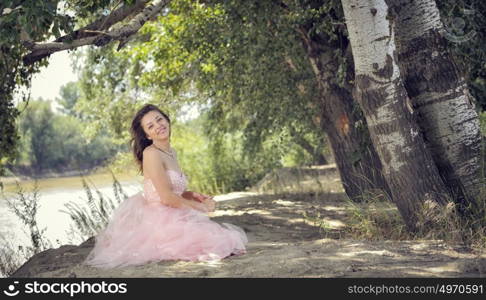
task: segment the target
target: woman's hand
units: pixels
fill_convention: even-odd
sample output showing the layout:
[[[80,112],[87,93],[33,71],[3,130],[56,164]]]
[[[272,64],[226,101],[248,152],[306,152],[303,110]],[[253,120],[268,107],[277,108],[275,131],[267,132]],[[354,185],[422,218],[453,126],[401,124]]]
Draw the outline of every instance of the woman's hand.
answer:
[[[203,202],[207,199],[212,199],[212,197],[207,195],[195,192],[192,192],[192,196],[196,201]]]
[[[214,212],[216,207],[216,201],[211,197],[207,197],[200,203],[202,203],[208,208],[208,212]]]
[[[192,206],[198,210],[205,212],[211,212],[215,211],[216,201],[212,198],[214,197],[203,194],[191,191],[184,191],[181,196],[186,199],[196,201],[197,205],[195,203],[190,206]]]
[[[206,213],[214,212],[216,202],[211,198],[206,198],[203,202],[193,201],[192,200],[190,206],[195,209],[200,211]]]

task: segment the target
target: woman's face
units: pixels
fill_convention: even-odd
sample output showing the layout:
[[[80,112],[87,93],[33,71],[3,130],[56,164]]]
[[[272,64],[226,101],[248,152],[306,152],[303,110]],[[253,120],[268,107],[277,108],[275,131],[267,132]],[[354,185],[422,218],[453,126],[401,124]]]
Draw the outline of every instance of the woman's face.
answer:
[[[162,140],[169,139],[170,133],[170,125],[168,121],[160,112],[153,110],[144,115],[141,120],[141,124],[148,139],[153,141],[156,140]]]

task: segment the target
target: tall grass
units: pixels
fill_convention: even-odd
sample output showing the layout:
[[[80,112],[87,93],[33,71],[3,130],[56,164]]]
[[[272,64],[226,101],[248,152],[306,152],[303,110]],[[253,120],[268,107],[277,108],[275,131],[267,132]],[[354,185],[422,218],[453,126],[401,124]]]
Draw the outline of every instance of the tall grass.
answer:
[[[406,226],[395,205],[389,199],[385,193],[376,193],[374,194],[367,194],[363,197],[363,201],[358,203],[354,202],[347,197],[345,199],[345,206],[347,214],[346,223],[348,224],[344,230],[346,237],[355,239],[376,240],[403,240],[412,238],[411,234],[407,231]]]
[[[86,205],[79,205],[78,203],[71,201],[65,204],[66,209],[60,211],[69,215],[74,224],[70,226],[70,231],[71,241],[83,241],[90,237],[94,236],[108,224],[110,216],[119,204],[128,197],[118,180],[112,172],[113,183],[112,186],[115,199],[113,199],[104,195],[95,187],[93,183],[89,183],[87,179],[82,178],[82,182],[87,198]]]
[[[39,228],[37,221],[37,214],[40,207],[39,202],[39,189],[38,182],[36,179],[31,193],[27,193],[16,180],[16,185],[17,189],[15,193],[16,197],[13,199],[5,198],[8,206],[21,221],[25,225],[27,226],[30,234],[30,240],[32,243],[33,251],[38,252],[48,248],[48,247],[52,246],[45,236],[45,232],[46,228]]]
[[[31,245],[23,246],[14,246],[12,242],[4,237],[0,236],[1,245],[0,252],[0,276],[7,277],[11,275],[23,264],[34,255],[47,249],[52,248],[52,244],[45,235],[46,228],[40,228],[37,222],[37,215],[39,208],[39,188],[36,180],[33,188],[30,193],[26,191],[16,181],[16,187],[15,196],[13,200],[2,195],[7,202],[8,206],[27,228],[30,239]],[[115,175],[112,172],[113,182],[112,186],[114,194],[114,200],[104,195],[98,189],[94,188],[94,184],[83,178],[82,182],[87,198],[86,205],[81,205],[72,201],[65,204],[66,210],[60,211],[68,214],[73,222],[69,229],[71,242],[74,241],[81,242],[88,238],[97,234],[99,230],[105,227],[109,220],[110,215],[119,203],[128,197]]]
[[[0,250],[0,270],[1,276],[6,277],[11,275],[23,263],[30,257],[51,247],[52,243],[46,238],[45,234],[46,228],[39,228],[37,221],[37,214],[40,207],[39,199],[40,194],[37,180],[34,183],[34,187],[30,193],[26,192],[16,180],[16,187],[15,196],[11,199],[2,194],[2,198],[6,201],[8,207],[22,222],[27,228],[31,245],[18,246],[16,250],[12,242],[7,240],[5,237],[1,237],[2,241],[2,246]]]
[[[417,228],[421,228],[416,232],[410,232],[407,227],[395,204],[384,194],[369,194],[359,203],[354,202],[347,197],[344,197],[345,219],[346,226],[342,229],[341,236],[354,239],[373,240],[416,240],[420,239],[435,240],[441,240],[451,245],[461,245],[479,253],[486,251],[486,200],[485,202],[486,188],[483,188],[480,198],[481,207],[476,207],[475,218],[463,218],[457,209],[458,205],[451,201],[445,206],[441,206],[434,202],[425,201],[418,211]],[[315,212],[306,212],[303,218],[326,231],[327,227],[326,222],[320,222]]]
[[[24,263],[31,257],[36,254],[32,247],[19,246],[15,246],[12,241],[2,236],[0,240],[2,246],[0,249],[0,277],[4,278],[10,276]]]

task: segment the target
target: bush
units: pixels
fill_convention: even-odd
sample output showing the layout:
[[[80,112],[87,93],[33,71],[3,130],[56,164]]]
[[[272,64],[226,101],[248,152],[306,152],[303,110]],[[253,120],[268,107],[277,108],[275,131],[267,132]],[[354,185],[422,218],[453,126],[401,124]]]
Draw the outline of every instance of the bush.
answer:
[[[103,131],[90,140],[83,136],[83,131],[84,125],[82,121],[74,116],[54,114],[48,101],[39,100],[30,102],[18,119],[19,127],[21,134],[21,138],[18,150],[18,158],[11,168],[19,171],[24,170],[29,166],[33,173],[38,174],[48,171],[54,171],[61,172],[70,170],[87,169],[91,169],[104,163],[112,157],[123,148],[112,143],[107,133]]]

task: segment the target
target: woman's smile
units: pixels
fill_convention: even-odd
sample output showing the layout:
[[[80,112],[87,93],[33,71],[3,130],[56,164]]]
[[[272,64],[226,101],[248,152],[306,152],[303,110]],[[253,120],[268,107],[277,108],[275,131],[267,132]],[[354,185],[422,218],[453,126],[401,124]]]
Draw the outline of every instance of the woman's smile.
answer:
[[[166,133],[167,132],[167,128],[166,127],[162,127],[160,128],[156,131],[157,136],[158,135],[161,135]]]

